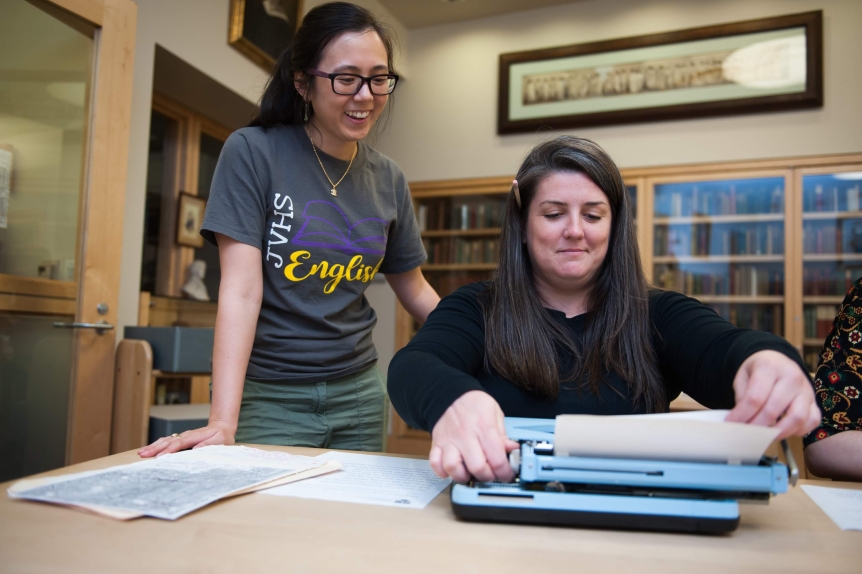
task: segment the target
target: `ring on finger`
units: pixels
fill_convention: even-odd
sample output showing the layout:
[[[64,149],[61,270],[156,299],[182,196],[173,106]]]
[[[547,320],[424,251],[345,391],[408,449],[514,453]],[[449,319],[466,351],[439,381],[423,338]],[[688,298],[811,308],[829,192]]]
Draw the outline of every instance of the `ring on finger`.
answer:
[[[181,438],[181,435],[177,433],[172,433],[170,436],[173,438]]]

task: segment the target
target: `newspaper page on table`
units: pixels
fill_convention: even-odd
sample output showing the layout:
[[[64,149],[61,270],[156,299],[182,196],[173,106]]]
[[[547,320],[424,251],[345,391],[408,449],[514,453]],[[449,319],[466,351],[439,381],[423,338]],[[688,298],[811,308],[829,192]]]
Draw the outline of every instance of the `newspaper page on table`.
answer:
[[[418,459],[350,453],[331,451],[315,458],[321,460],[339,461],[344,470],[323,476],[313,481],[296,483],[260,491],[260,494],[286,496],[409,508],[422,509],[450,484],[451,478],[441,479],[433,472],[427,459]]]
[[[74,506],[118,519],[127,519],[145,516],[173,520],[222,498],[324,474],[342,468],[337,462],[279,452],[236,446],[215,445],[167,455],[130,464],[80,473],[18,481],[7,490],[10,497]]]
[[[723,421],[729,410],[707,410],[690,412],[616,416],[586,415],[559,415],[556,419],[554,449],[556,454],[571,456],[719,463],[757,464],[768,447],[776,438],[781,430],[776,427],[768,427]]]

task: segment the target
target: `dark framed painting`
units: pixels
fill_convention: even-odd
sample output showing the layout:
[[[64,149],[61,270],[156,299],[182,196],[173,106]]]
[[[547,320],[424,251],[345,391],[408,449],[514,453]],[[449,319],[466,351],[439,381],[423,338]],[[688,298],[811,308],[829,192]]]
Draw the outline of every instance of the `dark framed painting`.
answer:
[[[502,54],[499,61],[498,134],[531,132],[543,128],[556,129],[655,121],[818,107],[823,105],[822,56],[822,11],[805,13],[591,43],[523,52]]]
[[[202,224],[206,205],[206,200],[197,196],[184,192],[180,192],[177,207],[177,237],[176,241],[180,245],[197,248],[203,247],[204,243],[204,238],[200,234]]]
[[[302,0],[230,0],[230,11],[229,43],[243,54],[269,72],[273,69],[276,59],[292,42],[302,13]]]

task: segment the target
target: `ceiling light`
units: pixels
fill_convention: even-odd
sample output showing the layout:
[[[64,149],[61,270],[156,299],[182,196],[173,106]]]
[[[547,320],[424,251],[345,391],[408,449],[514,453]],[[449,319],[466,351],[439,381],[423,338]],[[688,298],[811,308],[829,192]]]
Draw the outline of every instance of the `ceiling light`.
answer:
[[[839,180],[862,180],[862,171],[858,171],[856,172],[849,172],[834,174],[833,177]]]

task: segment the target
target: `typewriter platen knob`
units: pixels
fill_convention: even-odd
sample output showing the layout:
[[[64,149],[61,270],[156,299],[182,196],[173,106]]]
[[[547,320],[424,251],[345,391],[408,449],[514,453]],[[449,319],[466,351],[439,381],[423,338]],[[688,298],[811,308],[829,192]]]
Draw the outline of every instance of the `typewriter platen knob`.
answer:
[[[509,453],[509,462],[512,469],[516,477],[518,477],[520,473],[521,459],[520,453],[520,449],[515,449]]]

